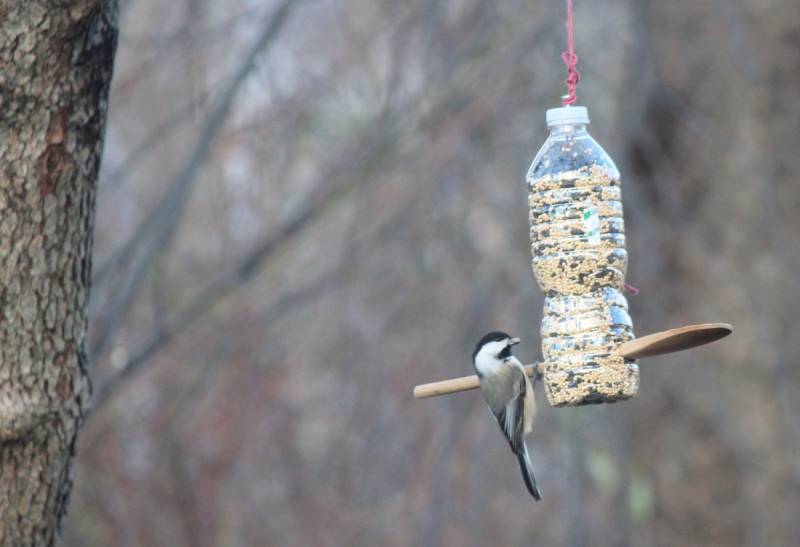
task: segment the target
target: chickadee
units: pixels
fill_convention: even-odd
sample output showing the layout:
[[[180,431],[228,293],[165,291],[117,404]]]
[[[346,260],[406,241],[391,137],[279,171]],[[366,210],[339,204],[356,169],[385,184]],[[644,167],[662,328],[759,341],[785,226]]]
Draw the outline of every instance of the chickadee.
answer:
[[[480,381],[480,387],[490,410],[510,444],[511,450],[517,456],[525,484],[529,492],[538,502],[541,498],[523,436],[531,431],[535,412],[535,403],[533,386],[520,362],[511,353],[512,347],[520,342],[519,338],[512,337],[502,332],[490,332],[479,341],[473,353],[473,364]]]

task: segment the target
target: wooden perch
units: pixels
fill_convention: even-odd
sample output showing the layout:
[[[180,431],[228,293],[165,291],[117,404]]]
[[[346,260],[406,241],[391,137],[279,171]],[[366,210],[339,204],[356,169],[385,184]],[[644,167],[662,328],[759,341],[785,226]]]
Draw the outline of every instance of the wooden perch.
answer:
[[[414,397],[418,399],[431,397],[475,389],[479,388],[479,381],[477,375],[473,375],[452,379],[419,385],[414,388]],[[538,363],[525,366],[526,371],[529,376],[534,376],[537,372],[539,365]]]
[[[708,323],[681,327],[655,333],[620,344],[618,353],[628,359],[635,359],[680,351],[688,349],[713,342],[727,336],[733,332],[732,325],[725,323]],[[479,379],[474,375],[463,377],[431,383],[419,385],[414,388],[414,397],[418,399],[431,397],[479,388]],[[525,367],[529,376],[543,372],[544,363],[536,363]]]

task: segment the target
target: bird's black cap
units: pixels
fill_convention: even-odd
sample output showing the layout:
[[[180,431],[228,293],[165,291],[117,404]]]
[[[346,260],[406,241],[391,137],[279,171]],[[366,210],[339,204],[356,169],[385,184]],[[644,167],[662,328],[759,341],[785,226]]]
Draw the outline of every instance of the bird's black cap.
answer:
[[[495,342],[511,338],[511,336],[504,332],[500,331],[493,331],[483,336],[477,344],[473,352],[472,357],[473,361],[480,350],[484,345],[491,342]]]

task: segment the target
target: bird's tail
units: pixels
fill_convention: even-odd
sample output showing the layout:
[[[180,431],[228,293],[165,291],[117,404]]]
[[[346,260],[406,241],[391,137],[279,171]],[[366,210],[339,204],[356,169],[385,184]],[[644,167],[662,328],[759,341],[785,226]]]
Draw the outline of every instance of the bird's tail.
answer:
[[[533,469],[527,450],[527,446],[523,443],[523,450],[518,453],[517,454],[518,459],[525,484],[529,492],[537,501],[541,501],[542,497],[538,488]]]

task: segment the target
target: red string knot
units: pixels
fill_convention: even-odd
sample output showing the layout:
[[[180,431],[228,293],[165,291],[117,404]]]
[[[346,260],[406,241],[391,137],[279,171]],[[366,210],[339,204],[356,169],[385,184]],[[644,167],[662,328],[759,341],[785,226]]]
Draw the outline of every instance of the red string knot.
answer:
[[[566,24],[567,28],[568,50],[562,53],[562,59],[567,68],[568,75],[565,81],[568,87],[568,94],[563,98],[562,105],[564,106],[573,105],[576,101],[576,89],[580,79],[580,75],[577,69],[578,58],[575,52],[574,44],[573,19],[573,11],[572,0],[567,0],[567,19]]]
[[[564,63],[567,67],[568,75],[564,82],[568,88],[568,95],[563,99],[562,104],[563,106],[572,105],[576,102],[576,89],[580,79],[580,74],[576,67],[578,60],[577,55],[568,51],[564,51],[561,56]]]

